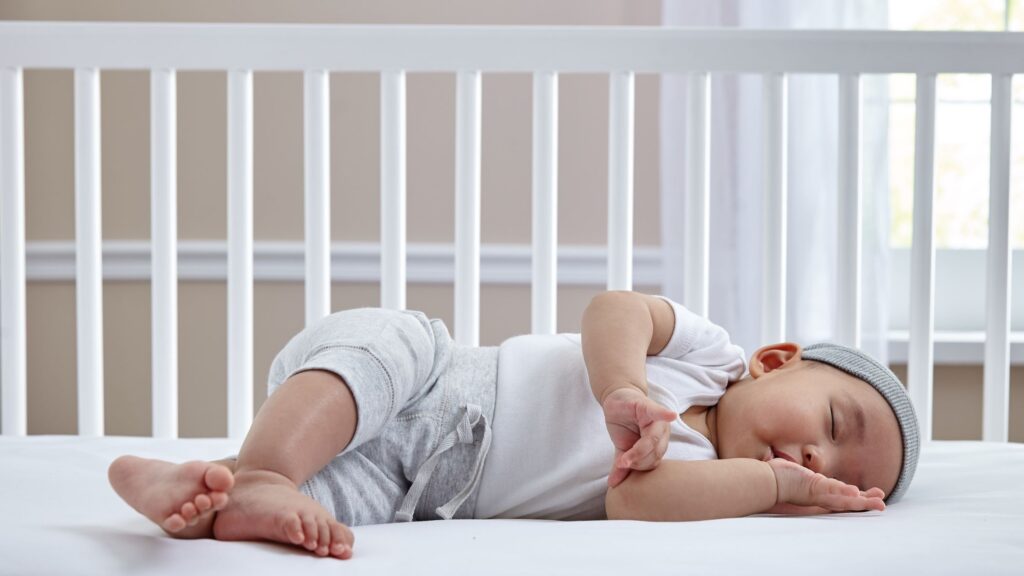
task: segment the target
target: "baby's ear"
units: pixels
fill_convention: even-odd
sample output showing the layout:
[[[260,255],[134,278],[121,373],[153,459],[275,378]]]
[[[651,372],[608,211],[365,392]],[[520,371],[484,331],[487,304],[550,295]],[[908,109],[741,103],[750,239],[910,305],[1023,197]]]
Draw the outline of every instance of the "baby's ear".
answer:
[[[802,353],[802,347],[798,344],[791,342],[784,342],[761,347],[752,355],[749,365],[749,372],[752,377],[757,378],[767,373],[789,366],[794,366],[800,361]]]

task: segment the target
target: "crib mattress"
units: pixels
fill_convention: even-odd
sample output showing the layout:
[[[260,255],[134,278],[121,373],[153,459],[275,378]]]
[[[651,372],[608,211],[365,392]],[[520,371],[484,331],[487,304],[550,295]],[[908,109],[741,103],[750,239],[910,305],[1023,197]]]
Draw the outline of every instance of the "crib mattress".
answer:
[[[924,447],[915,481],[906,498],[886,511],[811,517],[763,516],[689,523],[655,523],[624,521],[562,522],[538,520],[457,520],[355,527],[355,555],[348,561],[318,557],[282,544],[171,539],[121,501],[108,485],[105,471],[114,457],[126,453],[178,461],[219,458],[237,451],[240,442],[223,439],[160,440],[129,437],[32,436],[24,438],[0,438],[0,574],[233,574],[261,575],[304,574],[638,574],[722,573],[735,574],[863,574],[868,573],[1021,574],[1024,566],[1024,445],[971,442],[934,442]]]

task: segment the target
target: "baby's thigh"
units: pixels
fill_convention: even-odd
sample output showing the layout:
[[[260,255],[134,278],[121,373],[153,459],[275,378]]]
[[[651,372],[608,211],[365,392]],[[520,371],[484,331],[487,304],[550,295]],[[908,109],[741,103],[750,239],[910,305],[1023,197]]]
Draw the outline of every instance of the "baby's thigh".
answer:
[[[378,308],[359,308],[338,311],[317,320],[294,335],[277,354],[272,362],[268,377],[268,395],[272,394],[292,373],[308,368],[304,365],[320,352],[336,349],[360,349],[369,353],[379,362],[393,362],[405,360],[405,358],[393,358],[398,352],[411,347],[433,361],[432,334],[427,334],[429,322],[422,312],[411,310],[394,310]],[[392,369],[393,373],[405,372],[409,369],[402,365],[402,369]],[[415,344],[407,346],[407,341]]]

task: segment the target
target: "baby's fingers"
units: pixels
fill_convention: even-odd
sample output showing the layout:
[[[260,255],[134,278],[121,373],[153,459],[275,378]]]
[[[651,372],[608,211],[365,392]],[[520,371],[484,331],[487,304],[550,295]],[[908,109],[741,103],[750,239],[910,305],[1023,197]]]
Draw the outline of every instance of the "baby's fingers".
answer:
[[[660,461],[667,450],[669,437],[667,433],[665,434],[653,434],[642,438],[627,452],[623,455],[623,465],[629,468],[640,470],[646,470],[653,469]]]
[[[831,494],[855,497],[861,495],[861,491],[856,486],[850,485],[836,479],[829,478],[826,485],[829,493]]]
[[[614,488],[628,477],[631,471],[630,468],[624,468],[614,465],[608,477],[608,484],[609,488]]]
[[[884,501],[885,493],[880,488],[874,487],[866,491],[861,491],[856,486],[844,483],[836,479],[829,479],[829,492],[833,494],[856,497],[858,496],[862,498]]]
[[[640,469],[640,464],[649,459],[651,455],[657,447],[656,439],[654,437],[646,436],[637,441],[632,448],[623,454],[619,465],[627,468]]]
[[[645,415],[649,421],[654,421],[671,422],[680,416],[674,411],[648,398],[646,402],[643,405]]]
[[[861,495],[867,497],[876,497],[884,500],[885,493],[879,488],[875,487],[863,492],[862,490]]]
[[[879,498],[871,497],[834,495],[830,494],[822,497],[820,505],[835,512],[854,511],[866,511],[868,510],[885,511],[885,503]]]
[[[885,506],[881,498],[874,496],[875,492],[871,491],[871,495],[861,491],[855,486],[846,484],[838,480],[829,478],[822,486],[825,490],[819,495],[817,504],[834,511],[843,511],[884,510]]]

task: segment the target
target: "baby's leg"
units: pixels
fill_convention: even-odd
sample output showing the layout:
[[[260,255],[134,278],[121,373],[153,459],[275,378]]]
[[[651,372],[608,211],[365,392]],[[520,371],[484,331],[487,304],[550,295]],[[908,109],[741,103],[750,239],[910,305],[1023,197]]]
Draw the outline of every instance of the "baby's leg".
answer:
[[[331,372],[323,370],[307,370],[293,375],[268,398],[259,411],[241,448],[235,468],[235,484],[229,504],[218,513],[212,524],[213,535],[220,540],[245,540],[264,539],[302,546],[321,555],[350,557],[353,535],[348,528],[334,519],[322,506],[297,490],[299,486],[345,449],[354,435],[357,416],[356,406],[352,393],[343,379]]]
[[[112,487],[130,505],[176,538],[216,538],[226,540],[272,540],[305,547],[321,555],[351,557],[352,533],[317,503],[296,489],[346,447],[354,434],[357,415],[355,401],[346,383],[335,374],[322,370],[307,370],[291,376],[264,402],[256,416],[236,460],[228,459],[210,462],[193,461],[177,464],[160,460],[123,456],[113,462],[108,473]]]
[[[175,535],[179,537],[214,537],[225,540],[269,540],[303,546],[322,555],[328,554],[349,558],[354,535],[319,504],[297,489],[347,448],[352,449],[377,437],[402,408],[422,396],[445,368],[452,341],[442,323],[436,326],[420,312],[367,309],[342,310],[306,327],[287,344],[271,366],[268,397],[257,414],[235,462],[228,501],[221,509],[200,510],[197,502],[190,507],[179,502],[182,520],[193,524]],[[197,463],[208,468],[230,475],[230,469],[218,463]],[[133,507],[144,513],[145,507],[118,490]],[[153,469],[160,465],[183,466],[151,460]],[[191,498],[198,498],[193,480]]]

